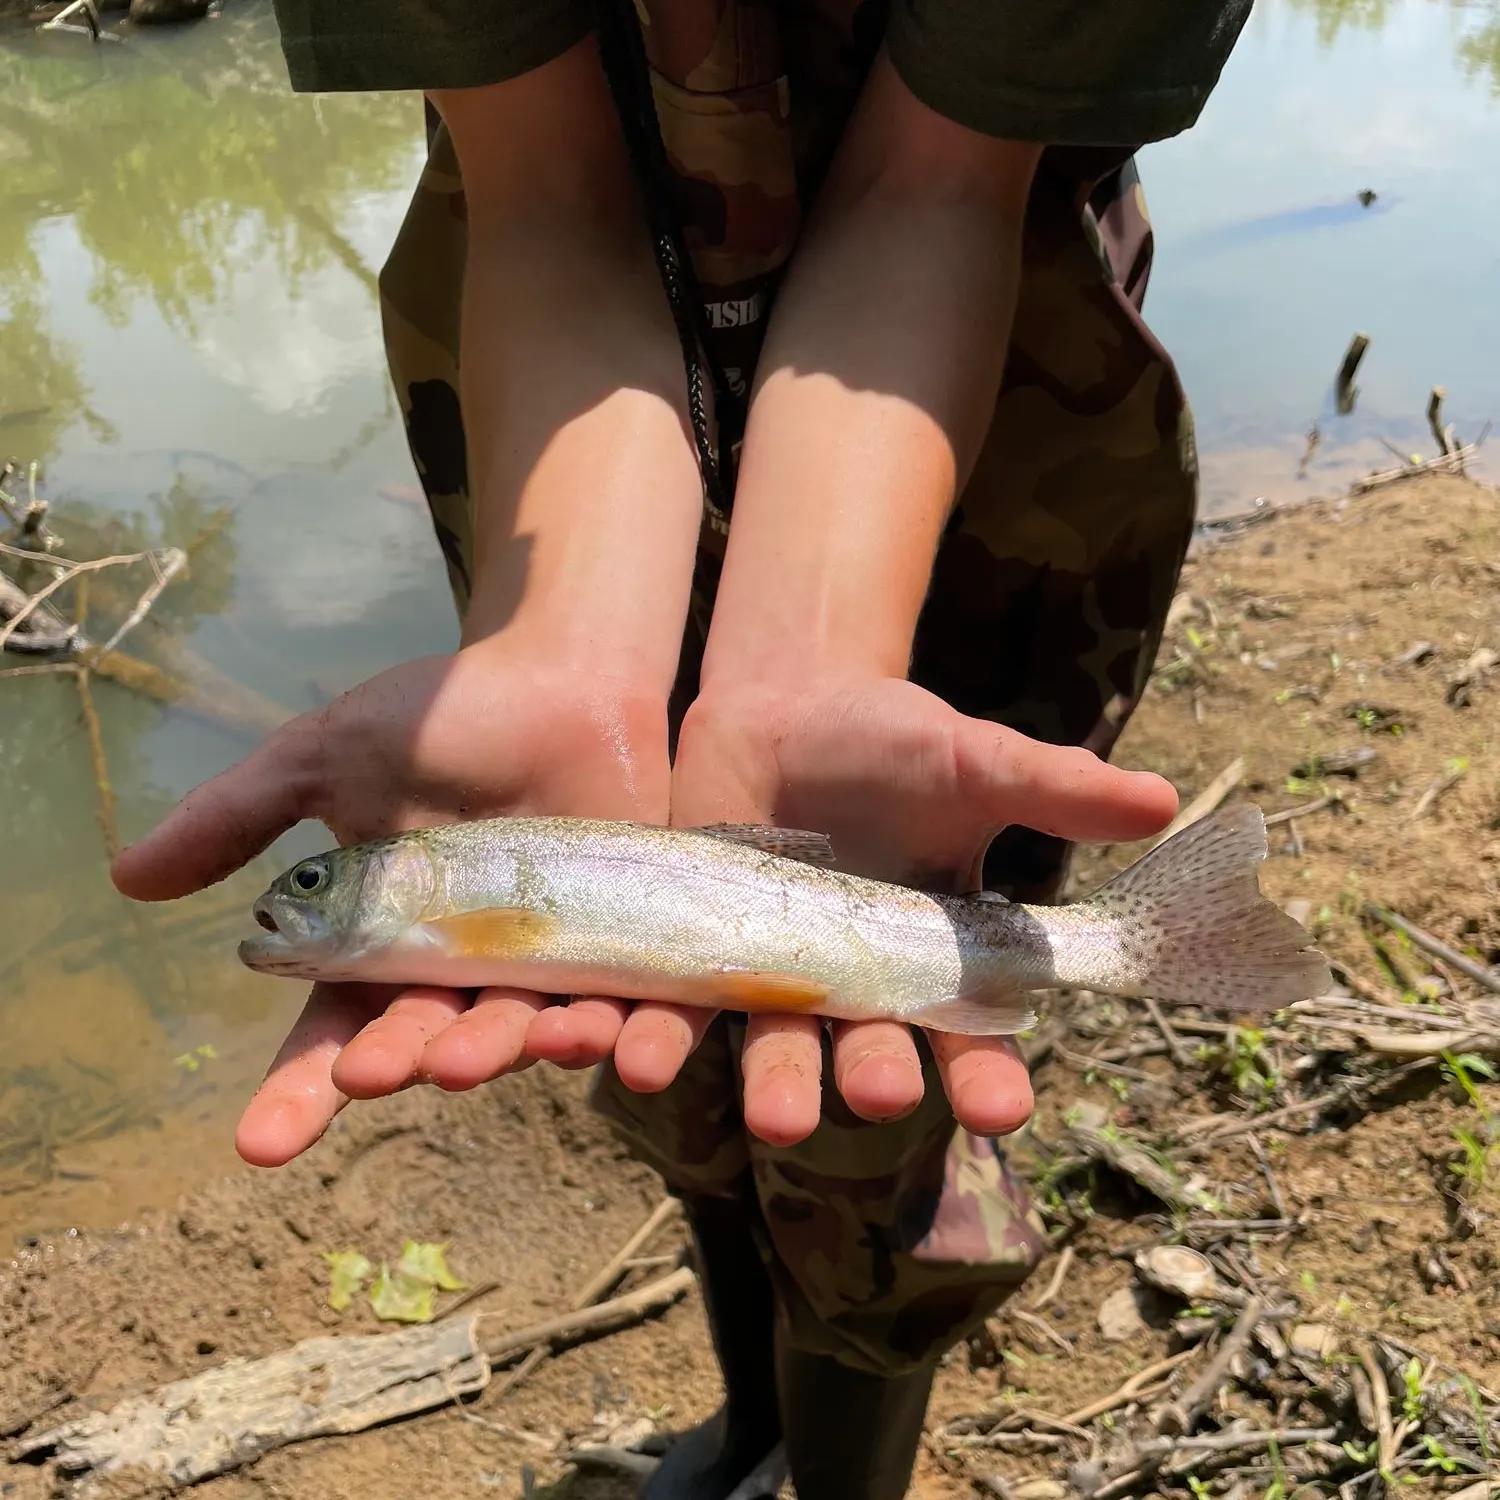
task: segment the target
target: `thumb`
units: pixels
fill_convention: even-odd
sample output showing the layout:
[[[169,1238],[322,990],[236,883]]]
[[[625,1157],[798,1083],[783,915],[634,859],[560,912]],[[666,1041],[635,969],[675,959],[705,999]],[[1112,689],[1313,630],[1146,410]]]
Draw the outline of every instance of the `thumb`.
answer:
[[[1150,836],[1167,826],[1177,811],[1178,799],[1172,784],[1154,773],[1124,770],[1109,764],[1087,749],[1043,743],[987,721],[964,719],[958,734],[958,761],[963,778],[974,788],[973,793],[998,823],[1017,824],[1072,842],[1127,842]]]
[[[238,764],[189,792],[153,831],[117,855],[110,868],[111,880],[122,894],[139,901],[173,900],[225,879],[266,849],[277,837],[314,812],[321,782],[311,715],[290,722]]]

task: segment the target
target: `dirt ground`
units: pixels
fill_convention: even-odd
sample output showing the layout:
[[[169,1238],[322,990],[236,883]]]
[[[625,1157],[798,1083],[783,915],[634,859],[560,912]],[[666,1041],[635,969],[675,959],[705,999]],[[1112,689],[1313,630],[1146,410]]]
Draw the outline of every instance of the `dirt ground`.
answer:
[[[1238,1046],[1211,1017],[1181,1014],[1181,1065],[1140,1006],[1060,997],[1048,1054],[1036,1067],[1037,1117],[1015,1144],[1059,1235],[1058,1249],[985,1336],[953,1351],[940,1374],[913,1491],[925,1500],[976,1493],[1044,1500],[1090,1482],[1057,1422],[1192,1340],[1177,1302],[1143,1300],[1135,1332],[1109,1339],[1098,1325],[1100,1304],[1134,1278],[1129,1252],[1174,1234],[1162,1204],[1120,1172],[1058,1159],[1080,1102],[1100,1106],[1110,1127],[1153,1142],[1216,1199],[1215,1221],[1271,1223],[1262,1231],[1177,1230],[1291,1309],[1285,1325],[1327,1324],[1346,1349],[1371,1330],[1418,1354],[1432,1379],[1500,1389],[1500,1156],[1463,1179],[1458,1130],[1481,1142],[1500,1090],[1483,1076],[1500,1031],[1464,1033],[1462,1078],[1423,1058],[1371,1057],[1359,1029],[1310,1034],[1278,1019]],[[1484,1005],[1483,990],[1361,916],[1361,901],[1376,901],[1486,965],[1500,962],[1500,670],[1475,672],[1475,652],[1500,645],[1500,493],[1458,479],[1432,478],[1286,512],[1195,549],[1150,691],[1116,758],[1169,776],[1188,802],[1240,755],[1244,772],[1231,798],[1252,798],[1269,813],[1336,799],[1272,830],[1262,887],[1283,904],[1298,900],[1352,989],[1394,1007]],[[331,1311],[323,1252],[351,1246],[393,1260],[405,1239],[448,1241],[452,1267],[470,1284],[499,1283],[480,1305],[502,1327],[559,1313],[659,1201],[659,1182],[621,1154],[583,1103],[584,1078],[538,1069],[464,1097],[423,1092],[347,1110],[315,1152],[279,1173],[238,1172],[119,1233],[82,1233],[24,1247],[0,1272],[0,1431],[12,1435],[118,1393],[278,1349],[312,1333],[380,1329],[366,1306]],[[358,1435],[303,1443],[201,1487],[204,1500],[281,1496],[304,1500],[404,1500],[414,1494],[519,1496],[552,1485],[584,1500],[625,1500],[633,1485],[567,1468],[556,1455],[573,1441],[639,1418],[679,1431],[717,1406],[717,1376],[698,1301],[691,1295],[661,1318],[550,1358],[517,1390]],[[1221,1392],[1218,1408],[1286,1426],[1321,1426],[1310,1387],[1237,1372],[1242,1393]],[[24,1500],[58,1492],[48,1465],[0,1467],[0,1494]],[[1134,1413],[1128,1404],[1089,1427],[1092,1461],[1103,1465]],[[1143,849],[1088,850],[1074,879],[1085,890]],[[1475,1472],[1433,1463],[1411,1469],[1418,1493],[1475,1484]],[[1034,1437],[975,1444],[962,1433],[1021,1410]],[[1329,771],[1336,752],[1374,751],[1352,776]],[[1250,1472],[1215,1482],[1224,1493],[1267,1493]],[[1259,1110],[1267,1122],[1215,1144],[1208,1137]],[[124,1479],[94,1493],[156,1495],[151,1485]],[[682,1243],[672,1226],[648,1248],[661,1257]],[[1031,1310],[1067,1254],[1056,1294]]]

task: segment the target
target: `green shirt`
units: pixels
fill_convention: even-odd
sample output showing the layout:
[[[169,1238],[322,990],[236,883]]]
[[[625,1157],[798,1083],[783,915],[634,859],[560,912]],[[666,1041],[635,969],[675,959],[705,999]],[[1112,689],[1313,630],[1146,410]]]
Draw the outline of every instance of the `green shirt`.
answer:
[[[916,97],[947,118],[997,138],[1061,145],[1140,145],[1176,134],[1195,123],[1248,16],[1251,0],[891,0],[885,38],[893,65]],[[591,0],[274,0],[291,80],[298,91],[425,90],[478,86],[505,81],[550,61],[585,37],[593,21]]]

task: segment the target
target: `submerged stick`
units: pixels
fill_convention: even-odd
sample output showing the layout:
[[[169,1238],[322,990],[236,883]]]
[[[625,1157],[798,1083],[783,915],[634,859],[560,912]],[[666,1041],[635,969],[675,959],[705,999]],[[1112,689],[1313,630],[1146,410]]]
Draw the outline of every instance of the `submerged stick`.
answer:
[[[149,559],[155,562],[158,554],[151,552],[140,552],[132,554],[119,554],[92,561],[66,563],[51,581],[31,596],[27,603],[0,628],[0,649],[28,618],[49,598],[68,583],[83,574],[118,566],[126,566]],[[24,556],[34,555],[37,560],[55,564],[62,561],[43,554],[20,553]],[[7,547],[6,552],[21,552]]]
[[[1348,415],[1354,410],[1358,393],[1353,383],[1356,372],[1370,344],[1369,336],[1357,332],[1351,340],[1335,380],[1335,390],[1337,409],[1341,415]]]
[[[156,578],[141,595],[131,612],[102,646],[98,648],[98,654],[103,655],[115,649],[123,638],[144,618],[160,595],[187,563],[187,555],[182,549],[170,548],[161,553],[161,560]]]
[[[74,674],[88,739],[91,760],[99,801],[99,818],[107,855],[112,862],[121,848],[116,817],[116,798],[110,779],[99,718],[92,697],[89,671],[81,669]]]

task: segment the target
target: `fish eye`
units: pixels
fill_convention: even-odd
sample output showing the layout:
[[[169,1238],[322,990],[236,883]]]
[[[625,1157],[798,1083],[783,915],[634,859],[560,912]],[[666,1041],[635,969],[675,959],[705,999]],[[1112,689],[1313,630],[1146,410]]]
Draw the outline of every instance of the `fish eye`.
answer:
[[[301,890],[309,893],[317,891],[327,883],[329,873],[327,865],[320,860],[306,862],[295,870],[292,877],[294,884]]]

